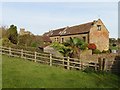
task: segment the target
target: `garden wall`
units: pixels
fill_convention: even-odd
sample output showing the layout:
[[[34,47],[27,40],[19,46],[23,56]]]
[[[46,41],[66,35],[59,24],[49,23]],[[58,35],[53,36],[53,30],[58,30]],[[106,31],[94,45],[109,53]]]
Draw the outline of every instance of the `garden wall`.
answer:
[[[98,63],[101,63],[101,66],[100,67],[104,69],[106,71],[119,72],[120,74],[120,54],[116,54],[110,53],[112,54],[100,54],[86,55],[82,55],[81,53],[80,58],[81,60],[86,61]]]

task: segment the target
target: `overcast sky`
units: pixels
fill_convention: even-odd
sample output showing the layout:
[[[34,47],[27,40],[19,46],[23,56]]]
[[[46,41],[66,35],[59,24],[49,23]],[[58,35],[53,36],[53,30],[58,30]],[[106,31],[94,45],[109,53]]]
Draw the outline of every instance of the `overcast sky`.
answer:
[[[12,24],[16,25],[18,28],[18,32],[20,28],[24,28],[29,31],[30,31],[34,34],[42,35],[43,33],[53,29],[61,28],[63,27],[76,25],[88,22],[99,19],[100,18],[106,26],[110,33],[110,37],[114,37],[117,38],[118,36],[118,3],[116,2],[101,2],[103,3],[97,2],[71,2],[73,3],[67,2],[8,2],[3,2],[2,5],[2,25],[6,25],[8,26]],[[1,4],[0,6],[1,8]]]

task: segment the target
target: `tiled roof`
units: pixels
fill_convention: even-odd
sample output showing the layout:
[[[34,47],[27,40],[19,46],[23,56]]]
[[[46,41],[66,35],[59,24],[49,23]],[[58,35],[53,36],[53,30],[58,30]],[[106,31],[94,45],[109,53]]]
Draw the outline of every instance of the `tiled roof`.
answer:
[[[44,42],[52,42],[49,36],[47,36],[43,35],[42,38]]]
[[[83,24],[70,27],[67,26],[67,27],[62,28],[54,30],[52,30],[44,34],[44,35],[49,36],[57,36],[68,35],[73,34],[86,33],[90,31],[91,27],[92,26],[94,22],[91,22]]]

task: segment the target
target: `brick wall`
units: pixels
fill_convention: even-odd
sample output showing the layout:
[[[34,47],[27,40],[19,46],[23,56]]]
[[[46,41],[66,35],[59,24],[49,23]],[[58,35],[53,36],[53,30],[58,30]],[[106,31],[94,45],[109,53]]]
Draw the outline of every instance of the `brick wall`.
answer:
[[[96,22],[93,26],[90,31],[90,39],[89,37],[90,43],[95,43],[97,47],[97,49],[101,50],[99,51],[108,50],[109,48],[109,33],[104,25],[100,19],[97,21]],[[98,25],[101,25],[101,30],[98,30]]]

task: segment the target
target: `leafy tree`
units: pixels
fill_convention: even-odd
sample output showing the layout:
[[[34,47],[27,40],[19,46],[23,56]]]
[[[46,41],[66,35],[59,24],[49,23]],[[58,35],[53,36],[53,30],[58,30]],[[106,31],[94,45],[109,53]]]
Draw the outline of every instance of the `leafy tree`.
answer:
[[[20,35],[18,38],[18,45],[22,45],[28,47],[28,46],[31,47],[36,47],[36,48],[40,46],[43,46],[44,44],[43,40],[41,36],[36,36],[27,34],[25,35]]]
[[[24,35],[22,35],[18,37],[18,45],[21,45],[27,47],[31,45],[32,41],[32,36],[28,34]]]
[[[6,26],[2,26],[1,28],[0,26],[0,38],[7,38],[7,30],[8,30]]]
[[[66,57],[67,56],[71,57],[80,58],[79,55],[80,57],[80,50],[82,50],[86,49],[87,45],[86,43],[78,38],[73,38],[69,37],[71,38],[62,44],[58,43],[54,43],[52,46],[58,50],[61,54],[64,54],[62,55]]]
[[[9,46],[13,45],[8,38],[3,38],[1,39],[2,43],[2,46]]]
[[[81,58],[79,57],[80,55],[80,50],[82,50],[86,49],[87,45],[84,41],[78,38],[73,38],[69,37],[71,38],[65,42],[64,45],[71,48],[72,52],[71,50],[72,54],[71,53],[72,56],[71,57]]]
[[[18,40],[18,38],[17,27],[13,25],[12,24],[8,30],[7,31],[8,36],[7,34],[9,40],[14,44],[17,44]]]
[[[67,47],[60,43],[56,42],[54,42],[54,44],[53,42],[51,46],[57,50],[65,57],[66,57],[70,56],[71,50],[69,47]]]

